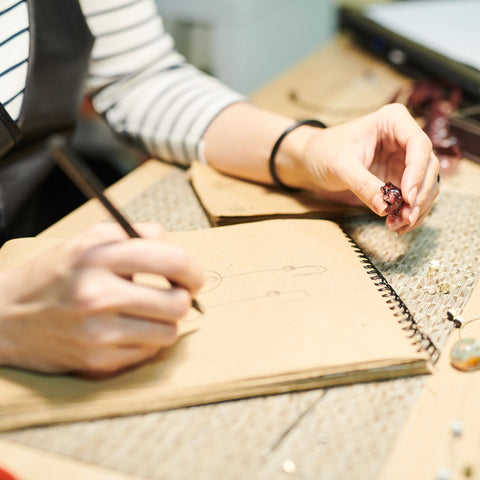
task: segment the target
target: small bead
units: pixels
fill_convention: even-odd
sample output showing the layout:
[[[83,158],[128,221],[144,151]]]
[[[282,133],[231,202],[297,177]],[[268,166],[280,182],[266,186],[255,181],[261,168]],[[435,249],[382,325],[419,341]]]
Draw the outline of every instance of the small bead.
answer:
[[[452,477],[451,470],[445,467],[443,468],[441,468],[437,473],[437,480],[451,480]]]
[[[454,436],[457,437],[461,436],[463,432],[463,422],[459,420],[456,420],[451,423],[451,429]]]
[[[456,317],[458,316],[458,312],[456,310],[452,309],[448,309],[446,312],[446,315],[448,320],[452,320]]]
[[[433,260],[429,262],[429,268],[434,271],[438,271],[440,266],[440,262],[436,260]]]
[[[468,465],[466,466],[465,466],[463,471],[465,478],[471,478],[473,475],[473,470],[472,466]]]
[[[436,285],[431,285],[433,286],[428,287],[427,292],[428,294],[433,295],[437,293],[438,291],[438,289]]]
[[[291,459],[287,459],[283,461],[282,466],[282,470],[286,473],[294,473],[297,469],[296,465]]]
[[[464,320],[462,316],[458,316],[454,318],[453,321],[456,328],[461,328],[463,324]]]
[[[437,277],[435,273],[429,270],[427,273],[426,277],[428,285],[429,284],[435,284],[437,281]]]

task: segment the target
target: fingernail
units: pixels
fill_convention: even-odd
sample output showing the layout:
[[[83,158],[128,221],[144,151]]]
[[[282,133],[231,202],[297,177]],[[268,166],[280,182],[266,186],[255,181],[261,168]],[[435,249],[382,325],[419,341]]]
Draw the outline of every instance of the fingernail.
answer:
[[[415,185],[410,191],[407,197],[409,205],[413,205],[416,199],[418,189]]]
[[[418,219],[420,210],[418,206],[416,206],[413,210],[409,217],[409,221],[410,225],[414,225]]]
[[[373,200],[373,205],[374,209],[379,216],[385,216],[387,213],[387,206],[383,200],[383,195],[380,193],[376,195],[375,196]]]
[[[391,221],[387,221],[387,228],[392,232],[397,232],[406,224],[402,223],[401,224],[401,219],[397,218],[393,219],[389,220]]]

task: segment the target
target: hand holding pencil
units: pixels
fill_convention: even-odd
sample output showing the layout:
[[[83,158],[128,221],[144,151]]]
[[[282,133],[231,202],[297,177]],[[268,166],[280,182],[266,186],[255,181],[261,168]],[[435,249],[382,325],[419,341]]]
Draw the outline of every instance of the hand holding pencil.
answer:
[[[106,209],[131,238],[141,238],[138,233],[120,211],[120,210],[113,205],[103,192],[104,189],[100,182],[91,170],[75,155],[68,148],[65,140],[61,135],[56,135],[51,138],[49,142],[49,149],[52,156],[55,161],[85,195],[88,198],[97,198]],[[192,307],[200,313],[204,313],[202,308],[197,300],[193,297],[192,302]]]
[[[141,363],[157,355],[161,350],[174,344],[179,338],[177,322],[184,317],[192,306],[192,300],[203,284],[203,271],[184,249],[163,240],[161,226],[155,223],[137,224],[126,235],[124,226],[117,218],[117,222],[103,222],[93,226],[78,234],[60,242],[45,238],[20,239],[22,251],[28,251],[28,259],[18,262],[17,266],[0,272],[0,288],[2,292],[0,314],[0,335],[2,346],[0,350],[0,364],[44,372],[73,372],[96,377],[112,374]],[[133,282],[132,277],[139,272],[165,277],[170,281],[171,288],[157,288]],[[58,158],[64,141],[51,144]]]

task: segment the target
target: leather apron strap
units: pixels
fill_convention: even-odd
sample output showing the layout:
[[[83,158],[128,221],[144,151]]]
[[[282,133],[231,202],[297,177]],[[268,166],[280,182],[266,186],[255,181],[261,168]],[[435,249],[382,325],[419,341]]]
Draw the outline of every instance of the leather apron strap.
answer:
[[[15,146],[19,142],[21,138],[21,134],[20,130],[17,125],[12,119],[1,103],[0,104],[0,158],[9,150]]]
[[[27,80],[21,112],[17,126],[2,107],[0,113],[0,229],[4,240],[12,236],[10,232],[15,232],[16,215],[31,198],[39,184],[44,180],[54,165],[44,147],[44,142],[51,133],[72,131],[78,117],[81,104],[91,51],[94,41],[77,0],[28,0],[30,29],[30,47]]]
[[[75,125],[83,96],[84,84],[88,68],[93,39],[77,0],[29,0],[31,47],[27,85],[19,121],[19,127],[25,140],[34,140],[59,130],[71,128]]]

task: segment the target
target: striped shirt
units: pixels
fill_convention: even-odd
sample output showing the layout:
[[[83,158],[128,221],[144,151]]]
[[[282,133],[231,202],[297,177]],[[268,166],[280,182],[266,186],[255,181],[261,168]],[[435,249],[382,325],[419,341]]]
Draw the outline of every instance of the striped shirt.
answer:
[[[86,88],[97,111],[102,114],[115,132],[126,137],[145,149],[150,155],[187,166],[195,158],[202,159],[202,137],[210,122],[228,105],[243,100],[242,96],[192,66],[175,50],[172,38],[165,31],[154,0],[78,0],[95,40]],[[0,101],[13,119],[17,121],[20,114],[27,76],[29,37],[28,4],[26,0],[0,0]]]

